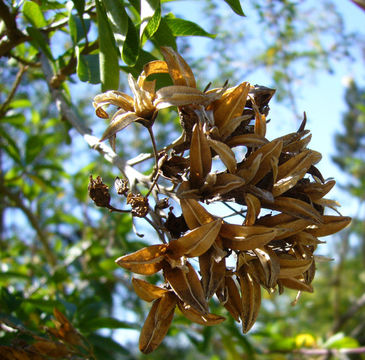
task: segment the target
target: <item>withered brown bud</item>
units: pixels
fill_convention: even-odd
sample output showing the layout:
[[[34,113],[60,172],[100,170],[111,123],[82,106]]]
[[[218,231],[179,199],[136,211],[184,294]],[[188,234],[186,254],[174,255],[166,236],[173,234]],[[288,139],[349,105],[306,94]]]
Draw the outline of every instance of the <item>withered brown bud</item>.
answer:
[[[88,193],[90,198],[94,201],[97,206],[102,207],[109,207],[110,200],[109,187],[102,182],[102,178],[98,175],[95,181],[92,175],[90,175],[88,189]]]
[[[158,209],[164,209],[168,208],[169,204],[169,198],[164,198],[160,200],[159,200],[156,204],[155,208]]]
[[[137,194],[129,193],[127,197],[127,204],[130,204],[132,208],[132,214],[138,217],[145,217],[148,213],[149,208],[148,205],[148,198],[145,197],[140,194]]]
[[[172,209],[171,207],[170,210],[168,214],[168,217],[164,225],[174,238],[178,238],[184,233],[189,230],[183,215],[177,217],[173,214]]]
[[[129,190],[128,185],[128,180],[124,179],[120,179],[119,177],[116,177],[114,185],[118,195],[125,195],[127,194]]]

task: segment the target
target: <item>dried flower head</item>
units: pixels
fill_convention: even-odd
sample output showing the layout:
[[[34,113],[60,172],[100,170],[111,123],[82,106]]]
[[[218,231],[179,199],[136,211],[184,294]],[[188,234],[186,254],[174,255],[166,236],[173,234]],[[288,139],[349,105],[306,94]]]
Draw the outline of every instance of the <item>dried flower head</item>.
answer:
[[[102,178],[98,175],[95,181],[92,175],[91,174],[89,178],[88,193],[90,198],[94,201],[97,206],[102,207],[109,207],[110,201],[109,187],[102,182]]]
[[[96,96],[94,104],[98,116],[107,118],[103,106],[110,104],[119,107],[101,140],[114,136],[132,121],[142,122],[152,133],[152,126],[159,109],[170,106],[177,106],[182,131],[181,136],[158,153],[154,147],[155,165],[146,197],[129,193],[126,202],[132,206],[132,214],[146,218],[154,227],[163,243],[155,244],[118,258],[117,264],[133,273],[149,275],[162,271],[163,285],[157,286],[140,279],[132,279],[135,292],[145,301],[152,302],[152,307],[140,334],[140,350],[146,354],[157,348],[166,334],[173,318],[176,307],[191,321],[208,326],[219,324],[225,318],[209,312],[209,303],[214,294],[233,318],[241,324],[244,334],[252,328],[259,314],[262,288],[271,293],[277,290],[281,294],[286,288],[313,293],[312,282],[315,276],[316,262],[315,250],[322,242],[317,238],[338,232],[350,223],[350,218],[338,215],[326,215],[325,208],[336,209],[338,203],[325,197],[335,184],[333,180],[325,180],[316,165],[321,159],[321,153],[307,148],[312,136],[306,128],[306,116],[297,131],[271,140],[266,137],[270,100],[276,90],[243,82],[229,89],[226,85],[216,89],[200,91],[190,68],[181,56],[170,48],[161,48],[164,58],[147,64],[137,81],[129,77],[134,99],[122,93],[112,92]],[[208,211],[202,203],[218,203],[225,205],[229,202],[237,204],[243,209],[229,208],[242,220],[233,223]],[[182,215],[176,217],[171,210],[165,215],[157,200],[160,193],[179,203]],[[169,73],[174,85],[155,90],[155,84],[145,81],[150,74]],[[154,196],[155,210],[149,213],[148,196]],[[229,256],[235,259],[235,268],[226,266]],[[241,151],[241,158],[237,160],[235,148]],[[171,182],[172,188],[164,186],[167,180]],[[164,182],[157,185],[161,174]],[[220,163],[219,170],[215,166],[216,161]],[[104,191],[102,185],[98,183],[97,187]]]

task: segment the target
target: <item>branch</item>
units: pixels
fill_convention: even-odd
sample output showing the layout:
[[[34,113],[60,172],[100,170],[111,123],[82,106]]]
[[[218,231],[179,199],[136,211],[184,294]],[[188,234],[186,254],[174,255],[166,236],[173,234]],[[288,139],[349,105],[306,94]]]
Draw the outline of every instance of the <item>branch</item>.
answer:
[[[17,74],[13,85],[7,98],[3,104],[1,104],[0,109],[0,117],[6,116],[5,115],[8,109],[8,107],[12,100],[21,81],[22,77],[27,70],[29,66],[25,66],[21,65],[19,70]]]
[[[26,216],[29,221],[36,232],[43,247],[45,252],[45,255],[50,265],[53,267],[56,265],[56,258],[49,245],[48,238],[46,234],[40,226],[39,221],[29,208],[25,205],[21,197],[21,194],[12,192],[5,186],[1,185],[0,192],[11,200],[17,208],[21,209]]]
[[[89,146],[99,152],[109,162],[116,166],[127,179],[132,186],[136,183],[141,183],[148,188],[149,188],[151,182],[149,177],[142,174],[129,165],[128,166],[127,162],[117,155],[110,146],[103,142],[100,142],[96,136],[93,136],[91,130],[85,126],[67,101],[61,89],[55,89],[50,86],[53,77],[53,73],[49,61],[43,53],[41,55],[41,65],[52,96],[55,102],[61,116],[65,118],[77,131],[84,139]]]
[[[362,295],[362,296],[353,303],[343,315],[339,317],[339,318],[336,322],[333,327],[333,333],[335,333],[339,331],[344,325],[347,321],[351,319],[364,305],[365,307],[365,294]]]

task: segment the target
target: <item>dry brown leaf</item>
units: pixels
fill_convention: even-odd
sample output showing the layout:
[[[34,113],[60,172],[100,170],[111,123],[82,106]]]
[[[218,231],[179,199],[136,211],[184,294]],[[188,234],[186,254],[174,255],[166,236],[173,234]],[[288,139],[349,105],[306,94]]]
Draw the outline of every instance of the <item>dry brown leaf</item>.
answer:
[[[162,264],[166,253],[167,245],[165,244],[160,244],[158,245],[152,245],[148,247],[143,248],[133,253],[118,258],[115,262],[120,266],[135,273],[145,275],[151,275],[157,272],[162,269]]]
[[[240,177],[233,174],[227,173],[219,173],[221,174],[217,174],[216,181],[215,186],[214,184],[212,191],[208,194],[211,196],[217,196],[225,194],[228,192],[238,188],[244,185],[245,185],[245,180]]]
[[[215,314],[209,313],[203,315],[195,310],[195,309],[189,306],[186,306],[182,301],[178,301],[178,306],[182,314],[189,320],[202,325],[207,326],[211,326],[216,325],[221,323],[226,319],[223,317]]]
[[[154,301],[146,320],[141,330],[139,341],[139,350],[145,354],[151,353],[158,347],[166,335],[172,321],[177,301],[176,295],[171,292],[167,292],[160,298]]]
[[[261,160],[263,155],[260,152],[255,158],[252,163],[249,164],[249,166],[244,163],[243,166],[240,166],[240,170],[237,173],[237,175],[243,178],[246,184],[249,184],[255,176],[260,166]]]
[[[330,235],[335,233],[343,229],[350,224],[351,220],[351,218],[350,217],[340,216],[333,216],[326,215],[322,216],[322,224],[318,224],[312,225],[306,229],[307,232],[317,237],[320,237]]]
[[[199,190],[191,187],[191,183],[188,181],[183,181],[178,188],[176,194],[179,198],[180,199],[193,199],[197,200],[201,198],[201,197],[199,194]]]
[[[145,301],[150,302],[159,298],[168,291],[168,290],[151,284],[144,280],[136,278],[132,278],[132,284],[135,292],[141,299]]]
[[[304,150],[307,146],[311,140],[312,136],[311,134],[306,137],[302,139],[299,140],[299,139],[292,142],[287,145],[283,146],[283,152],[296,153],[298,153]],[[309,130],[305,130],[308,132],[309,132]]]
[[[232,119],[237,117],[241,115],[246,103],[248,93],[250,89],[250,83],[244,82],[234,88],[228,89],[222,96],[219,100],[217,100],[212,104],[208,108],[208,110],[213,109],[214,111],[214,118],[215,124],[219,129]]]
[[[249,115],[244,115],[236,117],[228,121],[219,129],[219,133],[222,140],[224,140],[233,133],[242,122],[248,120],[252,117],[251,114],[247,114]]]
[[[233,152],[229,146],[222,142],[218,141],[208,138],[208,143],[211,148],[216,152],[221,160],[227,168],[230,173],[235,173],[237,169],[237,164],[234,153]]]
[[[231,138],[226,142],[228,146],[233,147],[239,146],[254,147],[260,147],[270,142],[267,139],[256,134],[245,134],[243,135],[238,135]]]
[[[220,258],[219,255],[217,260],[217,251],[215,247],[211,247],[208,251],[199,257],[199,266],[201,278],[202,285],[206,300],[210,299],[221,285],[225,275],[226,269],[226,265],[225,258]]]
[[[242,226],[233,224],[223,223],[220,234],[222,238],[224,247],[229,248],[235,250],[249,250],[262,247],[275,238],[280,230],[266,227],[262,226]]]
[[[297,191],[302,192],[305,194],[313,201],[317,200],[324,197],[328,192],[332,189],[336,182],[334,180],[330,180],[325,183],[317,182],[305,184],[301,184],[296,187]]]
[[[204,182],[205,178],[211,169],[212,161],[210,148],[205,134],[203,132],[202,128],[200,124],[196,124],[193,128],[191,143],[190,148],[190,181],[194,187],[200,187]]]
[[[294,258],[290,259],[279,256],[280,270],[280,272],[278,278],[281,279],[290,277],[294,277],[301,276],[311,265],[313,261],[313,259],[312,258],[308,259],[296,259]]]
[[[199,226],[210,223],[216,219],[198,202],[194,199],[181,199],[180,202],[181,207],[184,218],[189,228],[192,230]]]
[[[243,312],[241,313],[242,329],[243,333],[247,333],[251,328],[254,324],[258,315],[261,303],[261,290],[260,286],[252,277],[248,272],[246,272],[244,267],[240,269],[239,276],[241,291],[242,306]]]
[[[248,226],[254,225],[255,222],[260,212],[261,208],[261,203],[259,199],[255,196],[249,193],[246,193],[244,197],[247,207],[247,211],[245,221],[245,225]]]
[[[55,342],[47,340],[39,340],[32,344],[31,349],[30,347],[31,352],[35,352],[45,356],[50,357],[53,359],[63,359],[72,354],[72,351],[65,345],[59,342]]]
[[[304,291],[312,293],[314,291],[313,290],[312,286],[308,284],[293,277],[289,277],[287,278],[283,278],[279,280],[280,284],[285,287],[296,290],[300,291]]]
[[[287,197],[279,197],[275,199],[274,203],[264,203],[263,205],[267,208],[274,210],[280,211],[287,214],[292,215],[296,217],[305,219],[310,220],[316,223],[322,223],[322,215],[311,205],[301,200],[295,198]]]
[[[176,240],[172,240],[168,245],[168,253],[170,257],[174,258],[178,258],[182,256],[190,257],[194,257],[199,256],[203,254],[211,247],[217,236],[220,230],[223,221],[219,219],[209,223],[196,228],[187,234],[180,238]]]
[[[204,292],[200,281],[194,269],[188,261],[186,264],[186,270],[179,267],[172,268],[171,266],[164,266],[164,270],[163,272],[165,280],[168,282],[175,293],[183,302],[191,306],[195,309],[202,314],[206,314],[208,311],[208,305],[205,299]]]
[[[273,289],[276,285],[278,277],[280,270],[280,263],[275,251],[267,247],[266,248],[256,249],[254,251],[262,267],[265,276],[265,280],[264,284],[267,289]]]
[[[170,47],[161,47],[160,50],[165,59],[168,66],[168,70],[171,77],[175,85],[181,85],[188,86],[194,88],[196,87],[196,83],[194,75],[190,67],[181,56]]]

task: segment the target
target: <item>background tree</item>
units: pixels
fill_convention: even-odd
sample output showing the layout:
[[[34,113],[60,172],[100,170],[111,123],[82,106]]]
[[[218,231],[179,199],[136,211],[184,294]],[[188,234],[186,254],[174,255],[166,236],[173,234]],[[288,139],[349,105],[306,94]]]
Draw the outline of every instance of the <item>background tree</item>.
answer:
[[[120,70],[138,75],[146,62],[159,57],[158,47],[165,45],[177,48],[176,41],[189,52],[189,43],[179,36],[195,35],[211,37],[210,33],[220,33],[218,26],[205,30],[193,23],[177,18],[168,11],[168,3],[158,1],[90,2],[76,1],[65,3],[50,1],[18,3],[0,0],[1,27],[0,34],[0,50],[2,74],[0,115],[0,191],[3,200],[0,205],[1,289],[0,299],[1,327],[1,344],[25,352],[32,339],[40,349],[54,350],[54,357],[62,357],[67,349],[53,349],[51,344],[34,341],[34,335],[41,335],[44,324],[51,327],[52,309],[56,307],[69,318],[85,339],[71,346],[73,357],[120,358],[139,358],[133,346],[121,346],[112,335],[114,329],[137,329],[144,320],[147,309],[131,290],[127,274],[115,269],[114,259],[122,253],[132,252],[148,244],[149,229],[141,228],[147,236],[140,238],[133,233],[128,215],[100,211],[88,203],[86,190],[90,173],[102,174],[106,183],[113,183],[115,171],[107,162],[125,170],[123,149],[116,154],[105,144],[96,148],[107,161],[79,140],[78,132],[92,148],[99,140],[90,133],[91,126],[99,136],[103,130],[93,119],[90,101],[101,88],[85,84],[101,84],[102,90],[122,88]],[[355,278],[359,261],[350,245],[351,228],[346,234],[343,253],[346,260],[323,266],[323,286],[317,286],[319,294],[306,298],[288,314],[299,323],[291,323],[272,316],[284,314],[287,319],[289,299],[276,299],[274,312],[268,310],[261,318],[260,325],[251,336],[242,336],[232,322],[216,328],[190,328],[190,324],[180,318],[170,331],[171,336],[153,357],[183,353],[177,345],[181,341],[185,358],[234,358],[243,354],[249,358],[265,358],[265,352],[291,352],[305,345],[334,348],[356,347],[363,344],[361,321],[350,312],[352,306],[362,307],[363,284]],[[299,5],[291,1],[262,3],[252,2],[264,29],[271,32],[270,40],[262,48],[254,50],[244,74],[260,66],[273,70],[273,78],[283,97],[295,107],[295,89],[289,84],[301,77],[291,65],[306,58],[304,68],[331,69],[331,59],[345,55],[351,50],[353,39],[341,27],[341,17],[330,4],[334,21],[327,21],[316,31],[312,30]],[[223,83],[226,78],[242,78],[243,74],[230,64],[234,57],[233,46],[228,46],[234,32],[230,31],[225,38],[214,40],[211,58],[215,69],[227,69],[222,77],[217,75],[217,82]],[[337,305],[334,310],[325,303],[327,278],[335,266],[338,279],[352,275],[353,284],[347,294],[341,281],[333,287]],[[139,127],[130,128],[125,146],[135,154],[151,150],[145,140],[149,137]],[[166,113],[155,133],[158,145],[169,139],[176,125]],[[362,159],[353,160],[360,145],[351,145],[344,168],[356,173],[361,183]],[[313,34],[318,44],[310,53],[298,52],[293,44],[300,43],[307,34]],[[212,24],[219,24],[221,3],[211,1],[207,17],[212,17]],[[244,15],[238,1],[225,1],[237,15]],[[321,35],[336,34],[330,47],[317,38]],[[323,334],[340,330],[350,337],[330,337]],[[363,233],[360,220],[354,228],[358,235]],[[360,198],[361,184],[351,188]],[[58,324],[68,324],[58,313]],[[298,338],[298,328],[309,336]],[[304,310],[309,301],[315,302],[310,309]],[[360,114],[352,124],[361,124]],[[333,314],[337,315],[337,326],[333,325]],[[353,131],[358,126],[348,126],[348,132]],[[140,171],[151,170],[150,164]],[[360,139],[361,129],[354,137]],[[202,67],[198,58],[196,68]],[[322,315],[313,319],[313,313]]]

